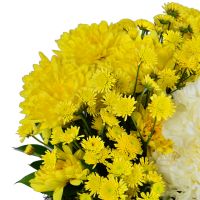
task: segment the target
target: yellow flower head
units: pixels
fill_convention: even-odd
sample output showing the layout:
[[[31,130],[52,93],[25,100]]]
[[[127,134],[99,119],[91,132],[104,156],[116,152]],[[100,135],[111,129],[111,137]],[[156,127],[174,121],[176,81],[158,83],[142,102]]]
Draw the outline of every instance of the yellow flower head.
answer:
[[[178,82],[179,78],[179,77],[180,76],[176,75],[176,71],[171,69],[165,69],[163,70],[158,72],[158,80],[157,82],[160,87],[165,90],[167,87],[172,89],[174,88],[176,83]]]
[[[108,132],[106,134],[108,138],[114,141],[116,141],[118,137],[122,136],[122,134],[126,134],[125,130],[121,127],[119,126],[113,126],[112,128],[108,128]]]
[[[111,113],[108,112],[104,109],[106,108],[102,109],[101,109],[100,113],[103,123],[108,125],[112,127],[113,126],[117,126],[119,123],[118,119]]]
[[[127,160],[122,157],[120,159],[120,157],[118,158],[114,158],[113,163],[107,163],[108,172],[111,174],[115,175],[116,176],[125,176],[123,175],[127,176],[131,174],[132,167],[132,163],[128,160]]]
[[[134,22],[135,21],[133,21],[129,19],[123,19],[121,20],[115,24],[114,23],[114,27],[117,27],[118,31],[123,31],[127,32],[129,36],[133,39],[135,39],[138,34],[138,31]]]
[[[154,29],[154,24],[147,20],[143,19],[139,19],[135,21],[136,27],[137,25],[139,29],[142,30],[146,31],[150,31]]]
[[[129,158],[131,160],[136,158],[137,154],[142,154],[142,150],[140,141],[138,140],[136,136],[132,134],[130,135],[126,134],[122,134],[122,136],[117,138],[117,144],[116,142],[115,146],[119,152],[120,151],[123,154],[127,155]]]
[[[134,188],[140,185],[144,185],[143,184],[145,181],[145,175],[144,170],[142,166],[138,164],[134,164],[133,168],[132,166],[131,174],[125,177],[125,180],[129,187]]]
[[[106,69],[103,69],[99,70],[95,73],[94,74],[91,80],[91,85],[94,89],[95,90],[98,92],[107,92],[112,89],[112,88],[114,85],[116,81],[116,80],[114,76],[111,72]]]
[[[142,83],[146,89],[150,90],[149,91],[153,90],[158,91],[160,91],[160,89],[158,85],[149,75],[149,74],[145,76],[142,82]]]
[[[175,107],[173,101],[172,103],[171,97],[167,96],[163,93],[159,96],[155,94],[151,97],[151,102],[148,106],[148,108],[150,112],[152,117],[157,119],[157,121],[165,120],[172,116],[175,111]]]
[[[92,173],[88,175],[87,178],[87,182],[85,184],[85,189],[90,191],[90,195],[93,195],[94,196],[99,193],[102,180],[103,179],[99,176],[100,175],[96,173]]]
[[[82,146],[85,150],[97,152],[97,153],[101,151],[104,147],[104,143],[100,137],[98,136],[88,136],[90,137],[86,139],[88,140],[83,139],[81,143]]]
[[[127,117],[131,115],[135,108],[136,101],[135,101],[134,97],[129,96],[129,97],[124,96],[126,97],[121,97],[117,99],[116,100],[114,104],[112,106],[112,113],[116,115],[116,116],[123,117],[126,122]]]
[[[84,180],[85,179],[88,172],[88,170],[83,170],[83,168],[79,160],[77,160],[75,156],[70,152],[65,152],[65,161],[64,159],[60,160],[58,157],[57,151],[53,150],[52,152],[47,151],[45,155],[43,157],[44,162],[42,166],[35,174],[35,176],[30,182],[33,189],[39,192],[43,192],[52,191],[54,192],[53,196],[54,200],[61,200],[63,191],[63,189],[68,182],[69,184],[69,182],[74,185],[80,185],[83,179]]]
[[[128,189],[126,184],[125,183],[122,179],[118,181],[113,175],[109,175],[107,178],[103,178],[101,184],[99,192],[99,197],[102,199],[116,200],[121,199],[125,199],[126,197],[125,193]]]
[[[167,30],[167,32],[163,34],[163,44],[166,45],[172,46],[175,47],[179,47],[183,40],[180,32],[176,31],[169,30],[168,32]]]

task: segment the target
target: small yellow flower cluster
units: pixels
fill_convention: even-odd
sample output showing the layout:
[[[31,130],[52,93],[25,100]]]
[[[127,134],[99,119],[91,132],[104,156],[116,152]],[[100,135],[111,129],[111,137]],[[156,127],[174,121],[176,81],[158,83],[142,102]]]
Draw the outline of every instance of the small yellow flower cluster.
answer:
[[[152,152],[157,151],[164,154],[173,152],[173,145],[171,140],[165,138],[162,132],[163,123],[174,114],[175,110],[172,96],[173,92],[185,86],[187,82],[196,79],[200,72],[200,12],[175,3],[168,3],[163,6],[165,13],[154,16],[154,23],[141,19],[135,21],[124,19],[116,23],[109,24],[103,20],[100,24],[81,24],[75,29],[65,33],[57,40],[58,48],[50,60],[40,52],[41,62],[35,65],[33,71],[23,78],[24,86],[21,95],[24,99],[20,106],[25,117],[21,122],[18,132],[22,142],[26,137],[32,137],[41,142],[43,146],[34,147],[34,154],[42,155],[42,163],[33,165],[37,171],[29,182],[34,190],[41,192],[52,192],[53,200],[70,199],[80,199],[84,200],[97,199],[111,200],[124,199],[149,200],[159,200],[165,190],[165,185],[161,175],[157,171],[154,165],[150,161]],[[28,154],[32,154],[33,150],[29,145],[27,148],[19,148]],[[39,134],[43,140],[38,139]],[[46,152],[41,150],[47,148]]]

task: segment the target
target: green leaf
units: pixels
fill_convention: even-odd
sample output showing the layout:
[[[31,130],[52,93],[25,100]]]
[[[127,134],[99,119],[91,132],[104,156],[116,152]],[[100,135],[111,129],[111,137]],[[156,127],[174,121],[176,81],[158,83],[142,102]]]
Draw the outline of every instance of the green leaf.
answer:
[[[39,157],[41,157],[42,154],[43,156],[48,149],[44,146],[43,146],[36,144],[31,144],[32,148],[33,146],[33,151],[32,155]],[[25,145],[15,148],[14,149],[21,152],[24,152],[26,148],[28,145]]]
[[[20,180],[15,183],[21,183],[29,187],[30,187],[30,180],[34,178],[35,176],[35,172],[32,173],[27,175]]]
[[[44,160],[37,160],[39,161],[35,161],[30,164],[31,167],[37,170],[39,170],[41,165],[42,165],[43,161]]]

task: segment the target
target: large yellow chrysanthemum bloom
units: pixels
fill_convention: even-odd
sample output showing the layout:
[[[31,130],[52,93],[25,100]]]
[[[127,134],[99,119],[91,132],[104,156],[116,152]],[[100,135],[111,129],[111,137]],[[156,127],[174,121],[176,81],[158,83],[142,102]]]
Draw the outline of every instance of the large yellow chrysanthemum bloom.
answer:
[[[44,163],[40,169],[35,173],[35,178],[34,178],[30,181],[31,185],[31,186],[35,191],[42,192],[53,191],[53,199],[56,200],[61,200],[64,186],[69,183],[73,185],[79,185],[86,177],[88,171],[86,168],[84,171],[83,167],[78,159],[71,153],[70,149],[66,146],[62,148],[66,151],[64,152],[57,152],[61,150],[58,150],[55,149],[51,152],[46,152],[46,153],[43,157]]]

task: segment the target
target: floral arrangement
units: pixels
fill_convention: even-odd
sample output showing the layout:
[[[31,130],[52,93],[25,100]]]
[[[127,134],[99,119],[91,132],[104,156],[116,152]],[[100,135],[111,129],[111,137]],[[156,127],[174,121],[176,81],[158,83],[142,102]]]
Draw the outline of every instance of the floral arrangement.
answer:
[[[23,78],[24,86],[21,95],[24,99],[20,106],[25,117],[21,122],[18,132],[22,142],[27,138],[31,137],[39,142],[35,144],[29,144],[21,146],[16,149],[30,155],[38,156],[38,160],[29,165],[37,170],[18,181],[28,186],[54,200],[88,200],[97,199],[110,200],[125,199],[148,200],[171,199],[185,200],[200,199],[200,89],[199,73],[200,69],[200,11],[175,3],[168,3],[163,6],[165,13],[154,16],[154,23],[143,19],[136,20],[124,19],[116,23],[109,24],[103,20],[100,24],[81,24],[76,29],[63,33],[57,43],[59,48],[50,59],[40,52],[41,62],[35,65],[33,71]]]

